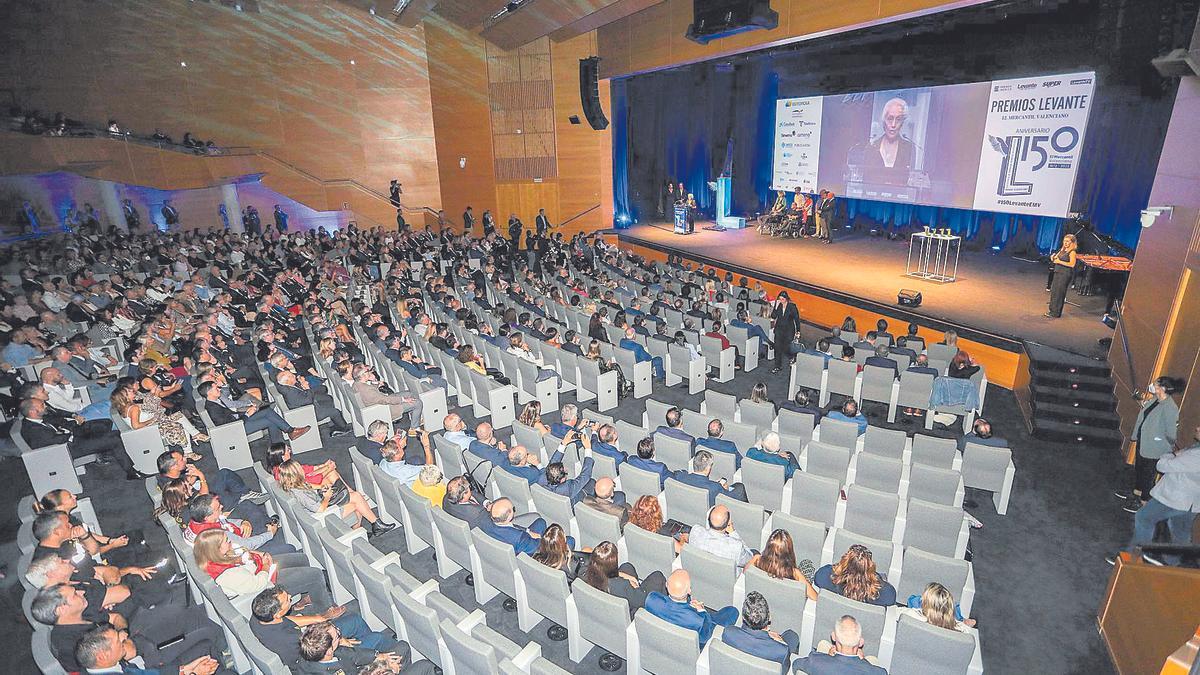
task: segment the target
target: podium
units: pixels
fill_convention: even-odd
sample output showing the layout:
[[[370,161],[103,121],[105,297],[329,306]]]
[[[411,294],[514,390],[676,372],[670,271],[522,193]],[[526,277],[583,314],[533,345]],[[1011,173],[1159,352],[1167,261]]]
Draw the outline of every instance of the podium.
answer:
[[[674,233],[679,234],[689,234],[688,218],[689,212],[689,207],[685,204],[681,203],[677,203],[673,206],[674,226]]]
[[[721,228],[728,229],[745,229],[745,218],[729,215],[731,204],[731,176],[723,175],[714,182],[709,183],[710,188],[716,191],[716,225]]]

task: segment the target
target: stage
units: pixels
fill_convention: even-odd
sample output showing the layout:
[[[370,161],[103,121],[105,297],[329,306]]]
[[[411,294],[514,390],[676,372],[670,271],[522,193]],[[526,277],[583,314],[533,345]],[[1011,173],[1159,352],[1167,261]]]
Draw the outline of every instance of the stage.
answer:
[[[938,283],[904,276],[909,243],[842,229],[835,233],[834,243],[827,245],[815,239],[781,239],[759,234],[752,228],[719,232],[702,229],[713,223],[697,221],[694,235],[676,235],[666,223],[634,226],[617,232],[623,242],[679,254],[696,261],[783,286],[802,290],[807,294],[901,320],[914,315],[917,322],[936,331],[952,328],[971,340],[1011,351],[1019,348],[1019,342],[1027,340],[1088,356],[1102,356],[1107,350],[1099,347],[1097,341],[1114,333],[1100,322],[1106,301],[1104,295],[1082,296],[1069,290],[1062,319],[1045,318],[1049,296],[1046,290],[1047,265],[1022,261],[1004,255],[968,251],[964,243],[955,283]],[[922,292],[922,305],[914,309],[896,305],[897,291],[903,287]],[[892,334],[904,333],[904,325],[892,320]],[[822,324],[811,315],[805,316],[805,300],[799,300],[802,317]],[[871,329],[859,319],[859,331]]]

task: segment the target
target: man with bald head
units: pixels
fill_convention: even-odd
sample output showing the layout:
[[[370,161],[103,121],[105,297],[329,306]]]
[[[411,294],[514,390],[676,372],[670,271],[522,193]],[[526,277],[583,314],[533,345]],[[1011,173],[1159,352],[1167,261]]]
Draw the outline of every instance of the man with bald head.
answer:
[[[716,611],[706,608],[704,604],[691,598],[691,585],[689,572],[679,568],[668,577],[666,584],[666,594],[652,592],[646,598],[645,609],[651,614],[673,624],[698,633],[701,650],[711,638],[715,625],[730,626],[737,622],[738,612],[736,608],[728,606]]]
[[[691,530],[688,542],[689,546],[702,550],[719,557],[733,560],[739,572],[748,563],[753,553],[735,530],[729,510],[726,506],[716,505],[709,510],[707,522],[702,525],[694,525]]]
[[[476,438],[468,446],[469,452],[497,466],[503,466],[507,461],[507,453],[508,449],[505,443],[496,439],[492,425],[487,422],[480,422],[476,428]]]
[[[480,525],[479,529],[498,540],[512,545],[516,554],[524,553],[531,555],[537,551],[538,541],[548,525],[543,518],[537,518],[527,527],[521,527],[514,522],[515,509],[511,499],[501,498],[492,502],[488,508],[489,517]],[[568,547],[574,549],[574,539],[568,536]]]
[[[528,452],[524,446],[517,445],[508,450],[506,463],[501,466],[502,470],[524,479],[531,485],[536,484],[545,472],[540,466],[540,457],[534,453]]]
[[[586,506],[606,514],[616,516],[620,519],[620,524],[623,528],[628,521],[629,515],[629,507],[623,493],[616,491],[614,480],[610,477],[602,477],[596,480],[593,490],[594,494],[583,499],[581,503]]]
[[[39,375],[39,379],[47,395],[47,403],[53,408],[66,413],[77,415],[87,421],[96,420],[110,420],[111,400],[106,397],[88,405],[83,402],[82,389],[70,383],[64,376],[60,368],[52,366],[43,369]]]
[[[886,675],[887,671],[883,668],[873,664],[874,657],[867,657],[864,652],[865,641],[862,636],[861,626],[853,616],[844,615],[836,622],[831,637],[833,644],[822,640],[809,656],[794,660],[793,665],[794,672],[802,672],[808,675]]]
[[[475,438],[475,434],[467,430],[467,426],[464,420],[456,413],[449,413],[444,418],[443,423],[443,427],[445,431],[443,437],[447,440],[459,446],[461,450],[467,450]]]

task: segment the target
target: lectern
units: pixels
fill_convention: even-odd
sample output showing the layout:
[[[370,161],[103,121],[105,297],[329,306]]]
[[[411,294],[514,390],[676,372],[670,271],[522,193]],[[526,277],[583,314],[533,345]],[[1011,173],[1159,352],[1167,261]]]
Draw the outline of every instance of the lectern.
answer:
[[[710,181],[709,185],[716,191],[716,226],[726,229],[741,229],[745,227],[745,218],[728,215],[731,208],[731,194],[732,188],[730,175],[721,175],[714,184]]]

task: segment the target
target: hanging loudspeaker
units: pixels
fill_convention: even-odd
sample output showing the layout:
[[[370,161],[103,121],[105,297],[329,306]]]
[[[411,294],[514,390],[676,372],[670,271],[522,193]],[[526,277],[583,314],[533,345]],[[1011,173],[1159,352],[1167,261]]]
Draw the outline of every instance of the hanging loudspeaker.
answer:
[[[598,89],[598,65],[601,58],[594,56],[579,60],[580,70],[580,88],[581,102],[584,114],[591,127],[596,130],[606,129],[609,123],[602,109]]]

